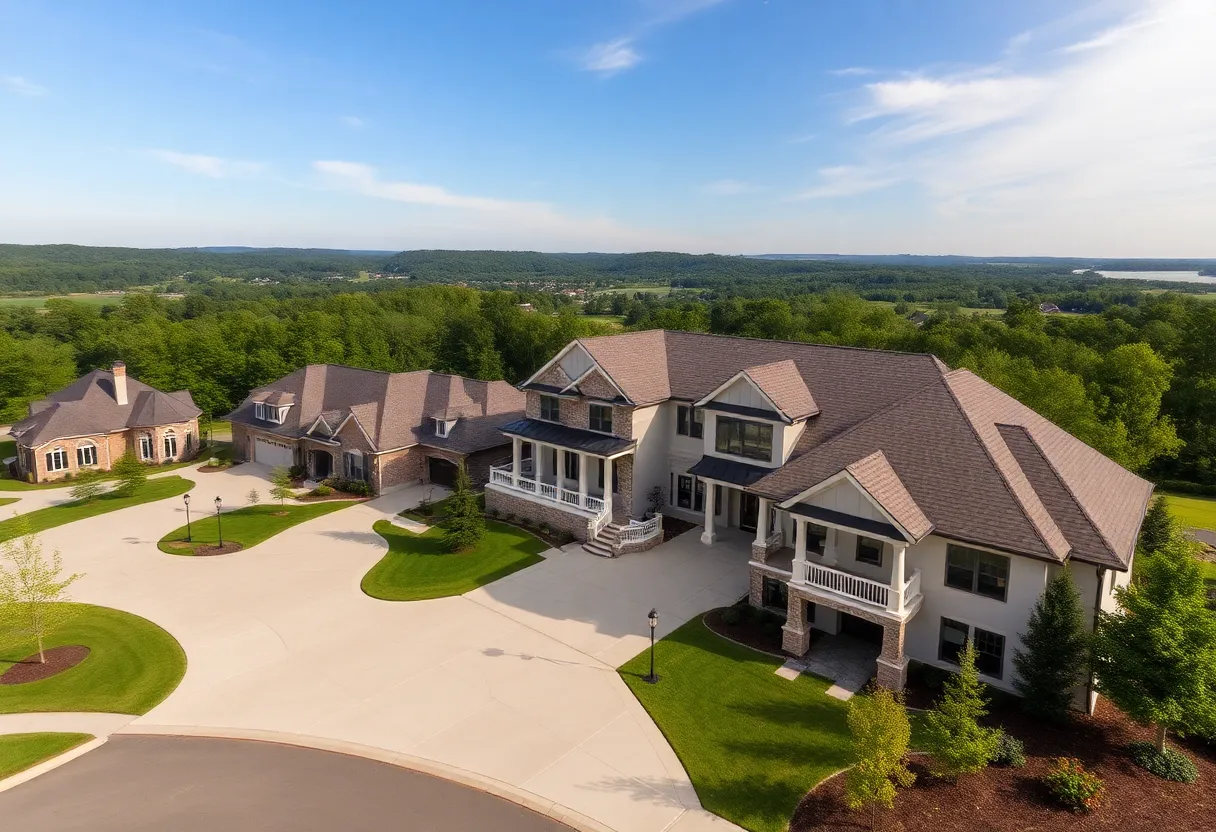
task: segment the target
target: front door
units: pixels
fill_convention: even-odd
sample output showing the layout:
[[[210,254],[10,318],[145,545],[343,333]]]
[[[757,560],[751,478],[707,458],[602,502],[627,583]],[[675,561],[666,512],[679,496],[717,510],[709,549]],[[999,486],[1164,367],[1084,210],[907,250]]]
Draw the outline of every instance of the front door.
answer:
[[[759,498],[750,493],[742,492],[740,502],[740,513],[739,528],[744,531],[751,532],[755,532],[758,524],[759,504]]]
[[[312,450],[313,458],[313,478],[317,480],[321,480],[329,478],[332,474],[332,456],[328,451]]]

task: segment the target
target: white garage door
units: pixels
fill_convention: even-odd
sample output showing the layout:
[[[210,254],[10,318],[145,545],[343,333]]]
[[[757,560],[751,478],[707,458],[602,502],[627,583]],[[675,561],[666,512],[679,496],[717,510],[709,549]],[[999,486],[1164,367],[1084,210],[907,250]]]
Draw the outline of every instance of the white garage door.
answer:
[[[293,450],[290,446],[257,437],[255,444],[255,452],[254,457],[256,462],[276,467],[291,467],[294,463]]]

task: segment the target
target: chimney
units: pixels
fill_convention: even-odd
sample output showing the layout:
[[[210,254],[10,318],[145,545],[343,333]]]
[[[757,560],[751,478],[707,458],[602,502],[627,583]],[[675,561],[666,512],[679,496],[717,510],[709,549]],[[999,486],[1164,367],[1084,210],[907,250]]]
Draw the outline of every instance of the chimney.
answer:
[[[123,406],[128,404],[125,363],[119,361],[115,361],[112,366],[114,389],[114,395],[118,405]]]

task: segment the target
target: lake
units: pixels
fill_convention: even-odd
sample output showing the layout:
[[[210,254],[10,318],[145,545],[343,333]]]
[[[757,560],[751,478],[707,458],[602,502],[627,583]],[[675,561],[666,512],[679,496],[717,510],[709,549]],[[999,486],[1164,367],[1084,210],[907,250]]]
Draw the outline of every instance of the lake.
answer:
[[[1115,271],[1099,270],[1098,273],[1108,278],[1182,282],[1207,283],[1216,283],[1216,276],[1202,276],[1196,271]]]

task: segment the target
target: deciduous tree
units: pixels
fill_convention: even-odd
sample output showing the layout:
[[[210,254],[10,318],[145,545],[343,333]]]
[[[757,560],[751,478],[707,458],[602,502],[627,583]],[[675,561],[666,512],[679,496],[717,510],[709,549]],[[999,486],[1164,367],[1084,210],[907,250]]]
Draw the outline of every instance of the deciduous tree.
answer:
[[[116,491],[126,496],[134,496],[145,486],[147,478],[147,467],[137,459],[133,453],[127,452],[112,467],[112,471],[119,483]]]
[[[281,506],[286,499],[293,495],[291,483],[292,483],[289,469],[285,467],[280,466],[272,469],[270,476],[271,485],[270,494],[273,499],[279,499]]]
[[[88,502],[94,500],[105,491],[105,486],[100,472],[94,469],[88,469],[80,473],[70,491],[71,497],[75,500]]]
[[[885,688],[878,688],[870,695],[857,695],[850,700],[847,720],[857,761],[846,775],[846,803],[852,810],[871,808],[871,829],[874,825],[874,813],[878,806],[892,808],[897,786],[909,787],[916,779],[907,766],[906,758],[911,736],[910,721],[902,701]]]
[[[53,551],[49,558],[44,555],[41,540],[33,531],[24,516],[18,515],[19,535],[0,544],[0,623],[25,634],[37,644],[40,662],[45,663],[45,643],[73,614],[75,608],[68,603],[67,588],[83,575],[78,574],[64,575],[61,556],[58,550]]]

